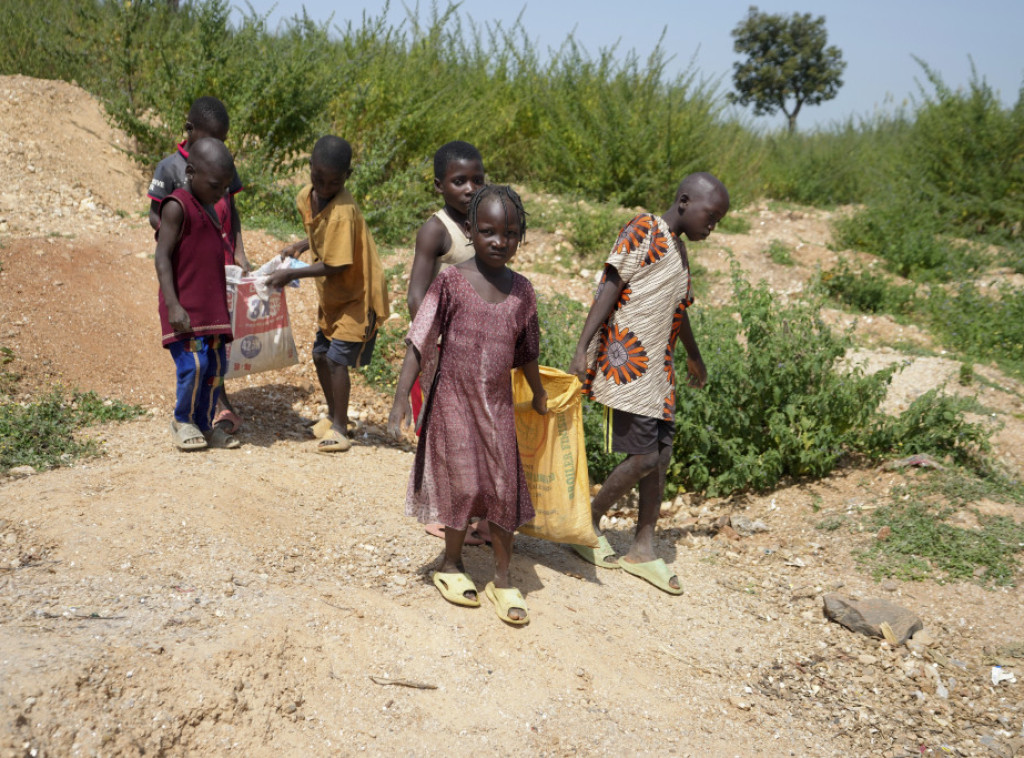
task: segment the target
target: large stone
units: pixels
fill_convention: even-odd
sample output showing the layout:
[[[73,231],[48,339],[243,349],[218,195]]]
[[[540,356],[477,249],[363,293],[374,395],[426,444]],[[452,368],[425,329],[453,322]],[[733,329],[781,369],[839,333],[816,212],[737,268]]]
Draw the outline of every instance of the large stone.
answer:
[[[857,600],[835,593],[828,593],[823,598],[825,616],[851,630],[868,636],[880,638],[884,636],[880,625],[887,623],[891,627],[898,643],[902,644],[916,632],[923,628],[923,622],[917,615],[907,609],[882,599]]]

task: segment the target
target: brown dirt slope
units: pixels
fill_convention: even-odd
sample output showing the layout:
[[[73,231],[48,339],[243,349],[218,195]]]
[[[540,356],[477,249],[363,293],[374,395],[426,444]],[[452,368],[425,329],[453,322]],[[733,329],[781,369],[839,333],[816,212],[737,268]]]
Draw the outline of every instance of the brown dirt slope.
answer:
[[[174,452],[166,430],[172,386],[170,362],[158,346],[151,234],[142,215],[145,178],[115,148],[125,142],[105,122],[94,100],[68,84],[0,77],[0,140],[34,134],[35,143],[2,144],[6,180],[0,252],[0,343],[15,349],[26,395],[60,383],[143,404],[151,413],[131,423],[92,430],[107,454],[66,468],[0,482],[0,756],[199,755],[471,755],[515,751],[530,755],[830,756],[1015,755],[1024,723],[1024,597],[1019,589],[982,590],[972,584],[874,583],[854,566],[850,550],[869,544],[872,534],[817,529],[816,524],[877,508],[905,476],[873,470],[846,470],[821,482],[728,501],[681,500],[665,510],[656,547],[684,581],[684,597],[670,598],[629,575],[592,568],[563,546],[518,537],[512,575],[527,597],[533,622],[520,630],[502,625],[488,604],[468,611],[442,602],[428,577],[440,545],[401,513],[412,454],[380,433],[388,398],[360,384],[353,403],[367,424],[352,451],[337,458],[313,454],[304,424],[320,410],[309,363],[228,384],[246,420],[241,451]],[[709,273],[704,298],[715,300],[730,248],[754,276],[766,276],[779,291],[796,291],[830,255],[824,213],[760,209],[751,235],[731,235],[696,252]],[[934,643],[918,654],[850,633],[823,620],[820,595],[834,589],[859,597],[885,596],[920,614]],[[288,295],[298,347],[307,356],[315,302],[306,283]],[[770,531],[740,540],[710,536],[709,524],[730,513],[763,520]],[[774,266],[764,252],[773,237],[799,244],[796,267]],[[897,404],[934,383],[950,367],[932,364],[892,399]],[[1018,391],[983,397],[1010,426],[1020,409]],[[489,576],[490,550],[467,548],[466,566],[481,588]],[[613,546],[625,548],[634,522],[625,510],[607,524]],[[255,261],[268,259],[281,243],[251,230],[246,243]],[[900,354],[880,352],[899,324],[865,333],[871,360]],[[547,274],[543,285],[584,298],[589,285]],[[991,683],[994,661],[1017,672],[1018,683]],[[948,695],[942,698],[928,667],[933,663]],[[61,215],[38,216],[39,206],[61,209]],[[44,186],[35,176],[69,177]],[[389,263],[408,260],[408,251],[396,251]],[[47,134],[25,127],[52,123]],[[59,193],[41,205],[38,192]]]

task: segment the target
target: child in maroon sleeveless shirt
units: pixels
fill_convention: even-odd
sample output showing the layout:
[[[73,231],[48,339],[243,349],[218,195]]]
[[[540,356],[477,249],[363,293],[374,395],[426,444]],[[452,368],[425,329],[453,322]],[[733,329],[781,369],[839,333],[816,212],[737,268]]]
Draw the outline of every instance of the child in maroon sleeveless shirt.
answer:
[[[163,200],[160,209],[161,224],[157,233],[156,268],[160,287],[159,306],[163,344],[170,352],[176,364],[177,388],[175,408],[171,428],[174,442],[179,449],[190,450],[212,447],[238,448],[239,442],[213,423],[213,415],[226,367],[225,348],[232,335],[227,306],[224,261],[224,229],[213,206],[225,195],[234,175],[234,164],[230,153],[221,141],[205,137],[193,144],[186,169],[187,184]]]

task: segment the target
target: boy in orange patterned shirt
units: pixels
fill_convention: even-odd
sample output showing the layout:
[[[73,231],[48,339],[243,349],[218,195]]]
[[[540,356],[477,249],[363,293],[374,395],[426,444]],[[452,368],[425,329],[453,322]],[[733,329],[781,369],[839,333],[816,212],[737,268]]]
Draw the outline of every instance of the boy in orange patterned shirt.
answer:
[[[608,259],[569,370],[583,381],[585,394],[605,406],[612,450],[627,454],[627,458],[613,470],[592,503],[592,520],[599,547],[572,546],[584,559],[604,568],[622,568],[673,595],[683,593],[678,580],[661,558],[654,557],[653,538],[674,442],[675,384],[674,353],[676,342],[681,339],[686,350],[690,385],[701,389],[707,381],[706,371],[685,311],[693,301],[686,250],[680,234],[693,241],[706,239],[729,209],[729,195],[723,184],[710,173],[693,173],[682,180],[672,206],[660,217],[647,213],[637,216],[623,229]],[[598,525],[610,507],[639,483],[639,516],[630,553],[618,559]]]

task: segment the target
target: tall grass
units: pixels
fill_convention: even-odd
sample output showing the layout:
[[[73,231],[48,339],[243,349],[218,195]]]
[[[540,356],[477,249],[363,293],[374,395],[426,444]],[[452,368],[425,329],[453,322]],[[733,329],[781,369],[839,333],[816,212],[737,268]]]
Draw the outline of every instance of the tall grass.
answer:
[[[1021,221],[1024,217],[1024,90],[1013,108],[1004,107],[984,79],[974,73],[966,90],[952,90],[928,65],[921,63],[930,91],[922,84],[921,101],[899,147],[882,166],[884,171],[871,186],[863,210],[836,223],[837,244],[871,252],[886,258],[895,272],[922,280],[952,281],[992,262],[973,248],[954,243],[956,239],[978,240],[1009,245],[1008,250],[999,254],[1005,264],[1021,268]]]

